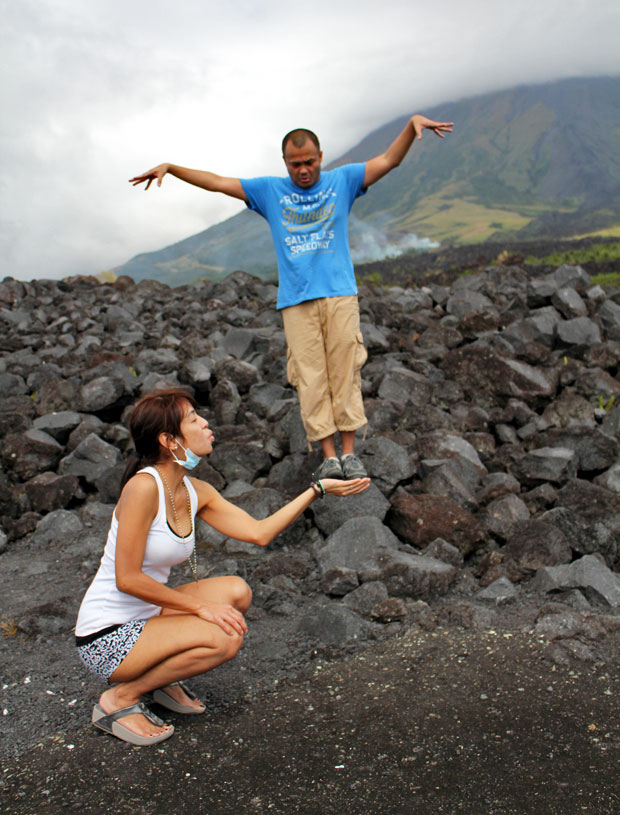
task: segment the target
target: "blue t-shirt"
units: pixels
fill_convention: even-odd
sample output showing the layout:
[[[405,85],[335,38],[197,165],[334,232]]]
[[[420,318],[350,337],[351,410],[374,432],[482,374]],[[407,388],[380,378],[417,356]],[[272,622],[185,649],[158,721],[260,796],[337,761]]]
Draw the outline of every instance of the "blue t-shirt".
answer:
[[[348,240],[348,216],[354,200],[366,191],[363,187],[365,163],[357,163],[322,172],[317,183],[308,189],[298,187],[287,177],[264,177],[240,180],[248,200],[248,207],[263,216],[270,225],[278,263],[279,281],[277,308],[281,309],[310,299],[357,294],[357,289]]]

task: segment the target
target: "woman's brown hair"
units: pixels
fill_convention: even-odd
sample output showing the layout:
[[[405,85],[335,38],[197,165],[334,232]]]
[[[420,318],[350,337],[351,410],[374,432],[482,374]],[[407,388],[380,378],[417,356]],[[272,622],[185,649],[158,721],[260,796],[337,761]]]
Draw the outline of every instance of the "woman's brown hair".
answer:
[[[185,413],[185,406],[188,402],[195,410],[199,406],[192,395],[183,389],[171,388],[146,395],[140,399],[132,409],[129,419],[129,426],[135,449],[124,471],[121,483],[121,489],[134,474],[143,467],[155,464],[161,458],[161,449],[158,438],[162,432],[174,437],[181,436],[180,426]]]

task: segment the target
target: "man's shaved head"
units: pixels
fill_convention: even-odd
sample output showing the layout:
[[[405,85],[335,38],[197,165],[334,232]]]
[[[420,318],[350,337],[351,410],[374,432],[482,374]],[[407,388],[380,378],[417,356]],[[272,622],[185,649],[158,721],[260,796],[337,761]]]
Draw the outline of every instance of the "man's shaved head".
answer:
[[[315,145],[318,151],[320,151],[320,146],[319,139],[313,131],[302,128],[297,128],[286,134],[282,141],[282,154],[284,155],[286,146],[289,141],[291,141],[295,147],[301,147],[309,140]]]

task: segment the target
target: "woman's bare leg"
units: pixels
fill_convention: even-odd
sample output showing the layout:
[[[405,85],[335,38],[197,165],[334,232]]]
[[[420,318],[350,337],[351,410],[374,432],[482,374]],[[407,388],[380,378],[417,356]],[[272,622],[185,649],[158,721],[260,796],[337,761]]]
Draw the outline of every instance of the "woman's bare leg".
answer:
[[[243,643],[243,637],[238,634],[228,635],[218,626],[207,622],[195,616],[164,609],[160,615],[149,620],[133,648],[109,679],[116,684],[101,695],[100,705],[107,714],[138,702],[141,696],[157,688],[167,687],[174,682],[203,673],[234,657]],[[251,590],[240,578],[209,578],[181,586],[176,590],[199,595],[206,602],[228,603],[244,613],[251,603]],[[139,713],[121,719],[123,724],[140,735],[150,736],[162,733],[162,728],[158,728]],[[176,686],[166,691],[186,705],[192,701]]]
[[[202,600],[230,604],[243,613],[247,611],[251,603],[252,595],[251,589],[242,578],[224,576],[215,578],[208,578],[197,582],[195,581],[179,586],[176,590],[197,596]],[[164,687],[166,693],[179,703],[200,710],[204,709],[204,705],[200,700],[189,697],[179,685],[173,685]],[[161,614],[179,614],[180,612],[168,609],[163,609]]]

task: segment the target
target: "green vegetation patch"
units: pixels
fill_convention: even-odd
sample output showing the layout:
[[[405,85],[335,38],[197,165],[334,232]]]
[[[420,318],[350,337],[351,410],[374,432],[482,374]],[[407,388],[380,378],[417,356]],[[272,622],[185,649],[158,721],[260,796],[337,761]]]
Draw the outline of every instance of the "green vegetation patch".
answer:
[[[569,264],[573,265],[580,264],[591,261],[593,262],[614,261],[620,259],[620,241],[611,243],[597,244],[585,249],[578,249],[561,252],[555,252],[541,258],[533,256],[528,256],[524,262],[529,265],[541,265],[559,266],[563,264]]]
[[[620,272],[614,272],[610,273],[602,273],[597,275],[591,276],[591,281],[594,285],[607,286],[616,288],[620,288]]]
[[[499,229],[507,233],[513,233],[523,228],[530,222],[531,218],[511,210],[485,207],[472,201],[456,198],[447,206],[439,196],[429,196],[424,202],[408,213],[408,217],[400,219],[398,226],[405,231],[409,231],[443,242],[453,241],[462,244],[484,242]]]

